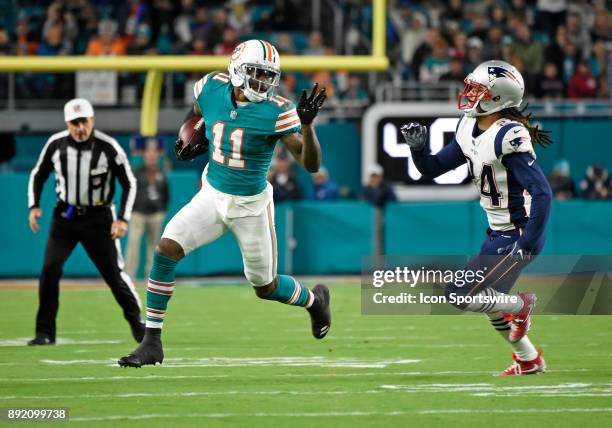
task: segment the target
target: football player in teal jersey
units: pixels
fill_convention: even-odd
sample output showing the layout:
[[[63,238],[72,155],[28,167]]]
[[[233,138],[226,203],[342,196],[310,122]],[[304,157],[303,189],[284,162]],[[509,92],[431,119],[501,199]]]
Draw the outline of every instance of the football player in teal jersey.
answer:
[[[321,283],[310,290],[290,276],[277,274],[277,247],[274,224],[274,208],[271,185],[266,179],[276,144],[279,140],[308,172],[317,172],[321,163],[321,149],[312,124],[326,97],[325,89],[319,90],[316,84],[309,96],[303,91],[297,107],[290,101],[273,93],[280,81],[280,59],[276,48],[265,40],[249,40],[237,46],[231,57],[227,74],[215,72],[206,75],[194,85],[194,114],[203,116],[209,146],[209,162],[202,175],[202,189],[169,222],[156,249],[147,288],[146,334],[137,350],[117,361],[120,366],[139,367],[163,362],[161,332],[168,302],[175,289],[175,267],[180,260],[192,251],[213,241],[229,230],[235,235],[242,253],[245,275],[258,297],[306,308],[311,318],[312,333],[317,340],[325,337],[331,325],[330,297],[328,288]],[[179,140],[175,149],[178,159],[189,160],[206,151],[204,144],[184,145]]]

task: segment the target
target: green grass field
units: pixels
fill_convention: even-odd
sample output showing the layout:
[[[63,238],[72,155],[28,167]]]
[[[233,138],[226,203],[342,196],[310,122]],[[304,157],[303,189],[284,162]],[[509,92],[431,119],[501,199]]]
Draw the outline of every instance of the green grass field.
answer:
[[[360,287],[356,284],[332,284],[333,327],[327,338],[319,342],[311,337],[308,317],[303,309],[258,300],[248,286],[188,286],[180,283],[170,304],[164,332],[166,360],[162,366],[128,369],[118,368],[115,360],[136,347],[109,290],[99,287],[63,287],[58,326],[59,345],[50,347],[23,347],[31,336],[37,300],[36,290],[28,287],[0,287],[0,407],[69,407],[71,426],[193,426],[293,426],[332,426],[337,427],[388,426],[510,426],[599,427],[612,426],[612,317],[536,316],[530,337],[543,350],[550,370],[545,375],[503,378],[491,376],[510,364],[510,350],[482,315],[457,317],[362,316],[360,312]]]

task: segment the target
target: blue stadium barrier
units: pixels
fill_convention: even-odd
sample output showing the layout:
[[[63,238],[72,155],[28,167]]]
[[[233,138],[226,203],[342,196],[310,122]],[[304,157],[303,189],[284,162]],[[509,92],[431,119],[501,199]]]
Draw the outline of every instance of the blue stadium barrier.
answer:
[[[486,235],[487,224],[486,217],[478,202],[434,202],[412,203],[394,203],[387,206],[385,214],[385,254],[392,255],[457,255],[476,254]],[[547,236],[543,254],[584,255],[612,254],[612,230],[609,226],[609,219],[612,215],[612,201],[596,201],[572,200],[572,201],[554,201],[547,229]]]
[[[327,274],[360,273],[361,256],[371,255],[374,250],[374,209],[366,203],[353,201],[323,202],[302,201],[289,204],[279,204],[276,208],[276,223],[278,247],[278,270],[283,273],[287,266],[287,243],[296,242],[291,257],[292,271],[301,274]],[[391,255],[444,254],[474,254],[485,236],[486,218],[477,202],[428,202],[424,203],[394,203],[387,206],[384,218],[385,223],[384,246],[385,253]],[[41,204],[44,212],[41,231],[35,235],[28,228],[26,199],[28,174],[0,174],[0,186],[3,190],[5,209],[1,211],[0,220],[3,226],[4,255],[0,260],[0,277],[33,277],[38,275],[42,264],[45,245],[55,196],[50,181],[46,185]],[[546,254],[612,254],[612,229],[608,226],[612,211],[612,201],[574,201],[554,202],[547,234]],[[223,274],[241,274],[242,262],[236,240],[230,232],[217,241],[190,254],[179,264],[178,275],[197,276]],[[171,202],[169,216],[178,211],[198,190],[199,174],[194,171],[181,171],[170,174]],[[65,276],[98,276],[96,269],[79,246],[65,266]],[[293,228],[288,230],[289,213],[293,215]]]
[[[303,274],[342,273],[356,273],[360,271],[360,257],[373,252],[374,212],[367,204],[350,201],[327,203],[303,201],[292,205],[278,205],[276,211],[276,225],[278,238],[279,272],[292,265],[293,272]],[[435,202],[429,203],[401,203],[389,205],[385,214],[386,229],[384,250],[388,254],[465,254],[477,251],[484,236],[486,218],[476,202]],[[22,172],[0,175],[0,186],[5,196],[4,210],[0,216],[4,228],[3,235],[6,250],[0,260],[0,277],[36,277],[40,271],[54,198],[52,179],[47,182],[42,202],[45,215],[38,235],[31,234],[27,224],[27,172],[34,165],[47,136],[32,135],[18,137],[17,154],[14,164]],[[568,254],[612,254],[612,235],[608,223],[612,209],[612,202],[575,200],[561,203],[555,202],[549,226],[545,253]],[[612,145],[602,144],[601,136],[609,135],[609,118],[561,119],[543,119],[543,126],[552,130],[555,144],[546,149],[537,149],[538,161],[548,174],[557,158],[565,158],[571,161],[572,175],[578,184],[587,166],[598,160],[605,162],[612,158]],[[361,156],[359,127],[356,121],[321,124],[317,127],[323,148],[325,164],[336,181],[349,187],[355,194],[359,194]],[[214,243],[188,256],[179,266],[178,275],[206,275],[242,272],[241,257],[234,237],[229,233]],[[178,163],[171,175],[171,202],[169,216],[179,210],[197,191],[202,162],[198,161],[191,163]],[[66,265],[65,272],[67,276],[97,276],[97,271],[79,246]],[[297,245],[293,251],[291,260],[287,260],[290,229],[286,228],[286,217],[292,210],[294,219],[293,236]],[[298,179],[305,194],[311,182],[310,175],[298,168]],[[129,136],[117,135],[119,142],[127,149]]]
[[[278,249],[278,271],[285,272],[288,235],[286,220],[288,210],[292,210],[294,218],[292,240],[297,243],[292,258],[294,271],[303,274],[348,273],[358,272],[360,268],[360,256],[372,253],[373,221],[373,208],[366,203],[350,201],[326,202],[303,201],[290,204],[279,204],[276,208],[276,222]],[[3,210],[0,219],[5,229],[3,236],[6,249],[0,259],[0,277],[33,277],[40,273],[55,197],[51,179],[47,182],[40,202],[44,215],[40,222],[41,228],[38,234],[33,234],[28,227],[27,191],[28,175],[23,173],[0,174],[0,186],[3,190],[7,209]],[[189,276],[229,274],[240,274],[243,270],[240,252],[234,236],[229,232],[218,240],[190,254],[180,263],[177,271],[178,275]],[[192,171],[177,171],[170,174],[171,200],[167,218],[175,213],[197,193],[199,185],[199,173]],[[65,265],[64,274],[68,277],[95,277],[99,274],[79,244]],[[141,272],[145,257],[141,257]]]

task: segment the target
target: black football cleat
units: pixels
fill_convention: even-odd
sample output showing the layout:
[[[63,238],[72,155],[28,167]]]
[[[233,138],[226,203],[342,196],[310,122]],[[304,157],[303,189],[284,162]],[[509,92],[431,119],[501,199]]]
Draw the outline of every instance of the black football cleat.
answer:
[[[315,301],[311,307],[307,309],[311,317],[312,331],[313,336],[317,339],[321,339],[325,337],[331,326],[330,294],[328,287],[322,284],[317,284],[312,290],[315,297]]]
[[[163,350],[161,340],[161,329],[146,328],[146,332],[142,341],[133,353],[123,357],[118,360],[118,364],[122,367],[134,367],[139,368],[145,365],[154,365],[157,363],[162,363],[164,358]]]
[[[35,338],[34,338],[27,342],[28,347],[29,346],[34,346],[55,345],[55,342],[56,343],[54,338],[52,338],[48,335],[40,333],[37,333]]]
[[[138,320],[133,322],[130,322],[130,326],[133,338],[134,338],[137,343],[141,343],[143,341],[145,333],[145,324],[142,320]]]

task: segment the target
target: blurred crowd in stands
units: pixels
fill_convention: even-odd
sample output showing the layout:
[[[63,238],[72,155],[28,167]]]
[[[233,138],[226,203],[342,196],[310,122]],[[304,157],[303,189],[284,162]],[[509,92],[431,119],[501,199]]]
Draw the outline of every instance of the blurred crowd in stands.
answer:
[[[383,180],[383,168],[377,164],[369,166],[367,172],[368,180],[357,195],[348,186],[340,185],[331,177],[327,168],[322,165],[317,173],[311,174],[311,183],[302,183],[302,187],[308,190],[302,193],[297,177],[297,164],[284,147],[280,146],[275,153],[274,159],[268,174],[268,181],[272,184],[275,203],[305,199],[321,201],[334,201],[342,199],[361,199],[379,208],[383,208],[386,203],[397,200],[396,196],[391,185]]]
[[[465,75],[479,63],[489,59],[502,59],[515,65],[524,76],[527,92],[538,97],[556,99],[567,97],[572,99],[609,97],[612,77],[612,16],[609,9],[611,4],[605,0],[549,0],[463,1],[459,0],[418,2],[398,0],[389,15],[389,55],[395,59],[396,79],[414,79],[424,82],[453,81],[462,82]]]
[[[40,56],[67,55],[229,55],[242,40],[253,38],[267,38],[275,44],[281,55],[326,55],[335,53],[325,42],[322,31],[309,31],[310,4],[294,0],[233,0],[229,1],[207,0],[183,0],[179,1],[161,0],[62,0],[48,1],[26,0],[0,0],[0,8],[4,2],[11,11],[0,22],[0,55],[36,55]],[[295,73],[283,73],[279,94],[292,99],[315,80],[328,88],[328,97],[332,104],[337,100],[354,100],[366,103],[369,98],[360,78],[343,72],[334,74],[324,71],[313,74]],[[37,74],[33,75],[18,75],[17,90],[19,98],[65,98],[64,94],[74,92],[74,77],[70,75]],[[174,72],[174,94],[179,98],[184,97],[185,84],[200,78],[202,73],[187,74]],[[141,92],[145,76],[121,74],[120,85],[137,83]],[[5,90],[0,83],[0,98]]]
[[[555,198],[559,200],[568,200],[580,197],[585,199],[598,200],[612,199],[612,181],[607,169],[599,163],[592,164],[586,169],[584,177],[580,182],[580,188],[576,190],[576,186],[570,174],[570,165],[568,161],[564,159],[560,159],[556,163],[549,177],[548,178]]]
[[[336,31],[330,2],[321,2],[320,31],[312,31],[312,3],[295,0],[121,0],[0,0],[0,5],[6,13],[0,23],[0,55],[122,55],[209,54],[228,55],[241,40],[255,37],[271,39],[282,54],[325,55],[369,52],[372,6],[369,0],[339,0],[333,3],[344,17],[341,38],[342,44],[333,48]],[[609,98],[612,75],[612,15],[607,0],[422,0],[389,0],[387,19],[387,51],[393,66],[385,78],[398,82],[409,80],[430,83],[449,81],[462,82],[466,73],[483,60],[497,58],[513,63],[524,74],[528,93],[543,98]],[[331,99],[369,100],[362,75],[322,72],[313,76],[300,73],[284,73],[280,94],[291,98],[314,79],[326,85]],[[69,76],[47,75],[18,82],[23,96],[48,97],[63,94],[74,84]],[[175,79],[178,96],[184,91],[180,84],[191,77],[178,73]]]

